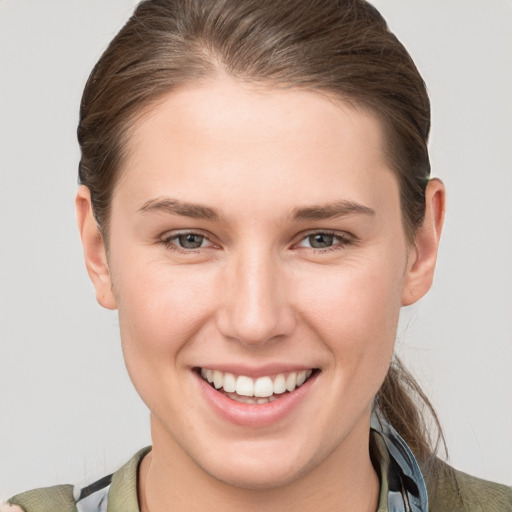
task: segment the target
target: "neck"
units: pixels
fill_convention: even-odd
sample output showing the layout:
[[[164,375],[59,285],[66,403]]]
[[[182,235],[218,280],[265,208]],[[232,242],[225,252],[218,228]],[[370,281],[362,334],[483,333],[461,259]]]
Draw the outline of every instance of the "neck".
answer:
[[[346,512],[350,511],[365,512],[376,512],[380,485],[369,455],[369,419],[365,434],[353,433],[338,446],[334,452],[305,474],[298,476],[285,485],[269,488],[242,488],[219,480],[202,469],[170,438],[159,423],[152,417],[153,450],[143,460],[139,471],[138,490],[141,512],[163,512],[169,510],[177,512],[190,512],[212,510],[258,512],[262,510],[279,510],[283,512]]]

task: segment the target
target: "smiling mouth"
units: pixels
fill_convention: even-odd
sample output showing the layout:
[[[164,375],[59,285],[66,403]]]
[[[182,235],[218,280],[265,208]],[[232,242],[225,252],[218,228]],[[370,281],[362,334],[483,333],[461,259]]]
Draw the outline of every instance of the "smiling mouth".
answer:
[[[273,376],[263,376],[256,379],[242,375],[237,375],[227,372],[205,368],[199,368],[198,372],[202,379],[211,385],[214,389],[235,401],[243,403],[261,405],[273,402],[283,396],[292,392],[303,385],[312,376],[317,374],[320,371],[316,369],[310,369],[301,371],[281,373]]]

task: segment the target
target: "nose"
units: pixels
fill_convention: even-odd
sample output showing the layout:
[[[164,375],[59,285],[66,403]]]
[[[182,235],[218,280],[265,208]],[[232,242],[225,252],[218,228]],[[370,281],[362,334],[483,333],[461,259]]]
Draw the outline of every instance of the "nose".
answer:
[[[294,328],[295,322],[292,305],[288,293],[287,279],[277,259],[263,250],[248,251],[233,258],[225,269],[225,285],[223,291],[224,298],[222,307],[218,314],[218,327],[223,336],[237,341],[247,346],[259,346],[290,335]]]

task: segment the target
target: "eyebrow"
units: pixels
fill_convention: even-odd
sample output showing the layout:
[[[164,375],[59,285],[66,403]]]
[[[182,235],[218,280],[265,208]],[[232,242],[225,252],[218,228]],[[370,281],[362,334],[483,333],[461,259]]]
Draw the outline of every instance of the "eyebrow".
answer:
[[[356,214],[360,214],[372,216],[375,215],[375,211],[369,207],[347,200],[340,200],[334,202],[323,204],[297,208],[294,209],[291,214],[291,219],[295,221],[331,219]],[[148,201],[138,210],[141,212],[161,211],[173,215],[178,215],[192,218],[219,221],[223,217],[217,209],[196,203],[190,203],[171,198],[156,198]]]
[[[370,216],[374,216],[376,212],[372,208],[347,200],[342,200],[329,203],[298,208],[294,209],[292,213],[292,219],[297,221],[304,220],[320,220],[331,219],[356,214],[361,214]]]
[[[168,198],[158,198],[147,201],[138,211],[142,212],[161,211],[169,214],[189,217],[199,219],[203,219],[216,221],[221,219],[221,215],[216,209],[199,204],[184,202],[176,199]]]

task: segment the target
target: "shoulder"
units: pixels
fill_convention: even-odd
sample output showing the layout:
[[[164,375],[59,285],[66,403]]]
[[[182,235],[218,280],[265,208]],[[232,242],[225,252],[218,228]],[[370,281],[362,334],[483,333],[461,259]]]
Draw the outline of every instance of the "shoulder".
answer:
[[[145,455],[150,451],[152,447],[147,447],[136,453],[132,458],[113,474],[104,477],[85,487],[75,487],[71,485],[61,485],[37,489],[22,493],[10,498],[6,504],[0,506],[0,512],[77,512],[77,509],[83,512],[98,512],[107,510],[108,503],[108,510],[121,510],[125,512],[138,512],[137,487],[137,474],[139,465]]]
[[[512,512],[512,487],[480,479],[457,470],[438,459],[422,467],[423,474],[426,482],[429,499],[429,512],[443,512],[449,510],[453,512]]]
[[[60,512],[75,512],[76,508],[72,485],[60,485],[56,486],[32,490],[15,496],[9,500],[7,504],[1,506],[0,512],[19,512],[20,510],[30,512],[54,512],[58,510]]]

